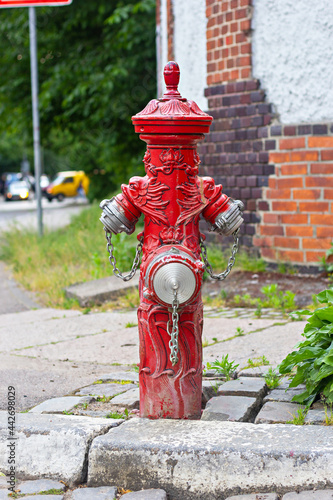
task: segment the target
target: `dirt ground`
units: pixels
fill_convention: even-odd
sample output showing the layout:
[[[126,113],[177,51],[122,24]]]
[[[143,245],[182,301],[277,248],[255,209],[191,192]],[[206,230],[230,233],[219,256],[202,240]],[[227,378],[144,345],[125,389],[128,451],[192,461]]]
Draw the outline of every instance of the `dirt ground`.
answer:
[[[226,298],[226,305],[234,306],[233,297],[238,294],[239,295],[250,294],[252,298],[258,297],[263,298],[264,296],[261,291],[262,287],[271,284],[278,284],[279,290],[286,291],[288,290],[295,293],[295,302],[298,307],[303,307],[312,303],[312,296],[329,287],[329,279],[322,275],[286,274],[282,274],[275,272],[267,272],[255,273],[247,271],[231,271],[230,275],[223,281],[205,281],[203,288],[203,295],[217,296],[224,290],[223,294]]]

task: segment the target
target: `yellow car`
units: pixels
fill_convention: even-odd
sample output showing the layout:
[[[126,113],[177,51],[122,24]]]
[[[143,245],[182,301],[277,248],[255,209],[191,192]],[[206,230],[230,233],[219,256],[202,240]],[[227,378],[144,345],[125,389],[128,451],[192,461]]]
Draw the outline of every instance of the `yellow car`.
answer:
[[[56,177],[47,188],[45,194],[48,200],[51,201],[55,198],[61,201],[66,197],[85,196],[87,195],[89,187],[89,179],[87,175],[82,171],[68,171],[64,172],[59,172]]]

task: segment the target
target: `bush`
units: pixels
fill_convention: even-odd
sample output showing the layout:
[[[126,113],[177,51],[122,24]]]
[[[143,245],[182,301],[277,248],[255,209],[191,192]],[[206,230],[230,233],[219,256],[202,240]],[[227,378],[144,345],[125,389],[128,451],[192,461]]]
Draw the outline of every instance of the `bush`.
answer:
[[[304,392],[294,397],[293,400],[299,403],[310,405],[321,396],[328,404],[333,403],[333,288],[329,288],[316,295],[318,302],[327,305],[312,312],[308,310],[303,310],[298,312],[299,315],[309,315],[303,334],[306,340],[296,345],[297,350],[287,355],[279,367],[280,374],[291,375],[292,379],[289,388],[296,387],[301,384],[305,384],[306,388]],[[296,368],[296,373],[290,372]]]

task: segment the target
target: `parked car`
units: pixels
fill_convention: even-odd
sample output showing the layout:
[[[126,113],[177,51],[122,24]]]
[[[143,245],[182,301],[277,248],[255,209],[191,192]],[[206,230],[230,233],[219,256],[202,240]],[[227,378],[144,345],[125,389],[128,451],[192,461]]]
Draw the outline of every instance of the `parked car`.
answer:
[[[6,172],[2,174],[1,183],[1,193],[6,199],[6,193],[10,184],[15,181],[21,181],[22,179],[22,174],[18,172]]]
[[[55,198],[61,201],[66,197],[74,197],[80,195],[81,190],[86,196],[89,188],[89,179],[86,174],[82,171],[67,171],[65,172],[59,172],[56,177],[46,189],[45,195],[50,202]]]
[[[26,181],[22,180],[23,181],[16,181],[17,180],[10,182],[10,183],[7,188],[5,194],[5,201],[23,200],[27,200],[29,197],[29,186]]]

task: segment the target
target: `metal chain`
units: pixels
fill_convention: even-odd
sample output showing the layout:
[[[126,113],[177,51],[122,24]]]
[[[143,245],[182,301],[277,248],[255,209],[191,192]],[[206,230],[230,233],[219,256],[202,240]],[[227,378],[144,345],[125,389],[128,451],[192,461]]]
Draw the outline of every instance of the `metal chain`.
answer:
[[[237,254],[239,246],[239,239],[238,235],[239,229],[238,229],[233,233],[234,241],[230,257],[225,271],[219,274],[215,275],[213,271],[212,267],[208,260],[207,253],[207,248],[204,243],[203,239],[200,236],[199,245],[200,243],[201,252],[206,271],[207,271],[211,278],[217,280],[222,280],[226,279],[235,263],[236,254]]]
[[[112,233],[108,232],[106,228],[104,227],[107,243],[107,250],[109,254],[109,261],[113,268],[113,273],[119,278],[126,282],[133,278],[136,272],[140,262],[140,257],[142,250],[144,235],[141,236],[138,244],[136,249],[136,253],[131,270],[128,274],[124,276],[117,267],[117,263],[116,258],[114,255],[114,247],[111,240]]]
[[[174,298],[172,304],[172,330],[170,333],[170,320],[168,321],[167,326],[167,331],[171,338],[169,342],[170,352],[170,361],[174,367],[178,362],[178,341],[179,329],[178,325],[179,319],[178,309],[179,307],[179,303],[177,295],[177,290],[174,290]]]

